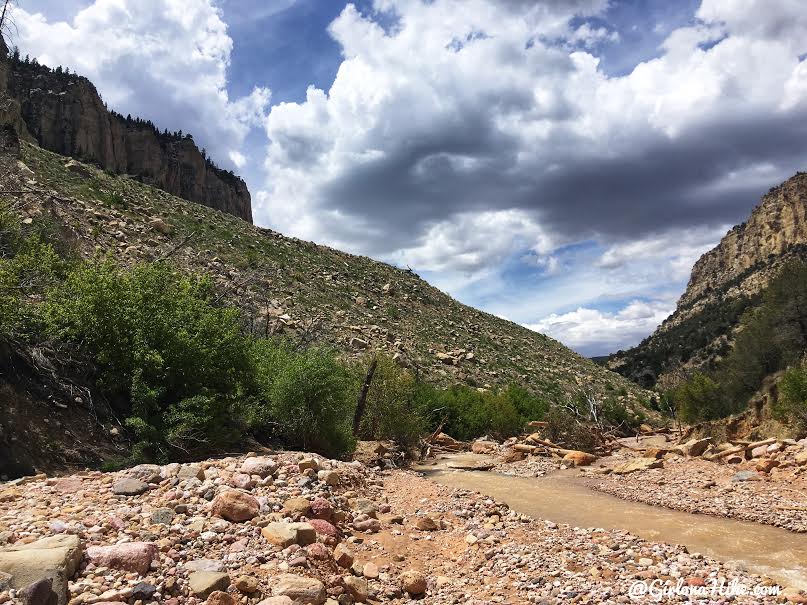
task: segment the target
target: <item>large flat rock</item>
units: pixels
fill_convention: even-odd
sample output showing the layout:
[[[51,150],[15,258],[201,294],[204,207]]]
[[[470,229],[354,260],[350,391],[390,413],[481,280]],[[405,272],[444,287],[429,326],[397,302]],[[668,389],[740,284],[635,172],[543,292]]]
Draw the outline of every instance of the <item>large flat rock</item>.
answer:
[[[82,557],[82,548],[79,538],[73,535],[61,534],[26,544],[14,544],[0,550],[0,571],[10,575],[9,585],[16,589],[22,589],[41,580],[52,579],[52,590],[59,605],[64,605],[67,601],[67,582],[75,574]]]

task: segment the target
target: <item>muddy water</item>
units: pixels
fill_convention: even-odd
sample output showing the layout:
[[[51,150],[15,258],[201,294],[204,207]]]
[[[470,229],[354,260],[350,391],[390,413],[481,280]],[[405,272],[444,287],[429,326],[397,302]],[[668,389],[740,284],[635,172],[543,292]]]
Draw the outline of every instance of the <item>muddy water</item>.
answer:
[[[483,493],[507,504],[514,510],[532,517],[576,526],[624,530],[647,540],[686,545],[690,553],[699,552],[725,562],[736,561],[752,572],[768,575],[784,585],[807,590],[807,537],[778,528],[755,523],[687,513],[622,500],[590,489],[583,485],[573,472],[561,472],[540,478],[512,477],[489,472],[457,470],[451,466],[467,466],[486,461],[484,457],[469,455],[453,455],[440,458],[435,465],[423,466],[417,469],[437,482],[449,486]]]

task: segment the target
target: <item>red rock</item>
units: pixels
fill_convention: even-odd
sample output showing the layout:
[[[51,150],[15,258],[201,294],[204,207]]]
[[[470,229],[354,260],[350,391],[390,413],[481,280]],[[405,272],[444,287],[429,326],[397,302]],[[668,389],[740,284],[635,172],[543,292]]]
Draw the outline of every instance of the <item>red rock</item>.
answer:
[[[690,586],[705,586],[705,582],[702,578],[698,577],[691,577],[687,579],[687,585]]]
[[[88,547],[86,553],[90,562],[96,565],[115,569],[135,572],[144,575],[148,573],[152,561],[157,554],[157,545],[150,543],[136,542],[107,546],[94,546]]]
[[[260,506],[256,498],[250,495],[239,491],[230,490],[221,493],[213,500],[212,507],[212,514],[232,522],[241,522],[249,520],[255,517],[260,510]]]
[[[326,560],[330,559],[331,555],[330,551],[328,549],[324,544],[317,542],[306,547],[306,550],[311,558],[318,560]]]
[[[324,498],[318,497],[313,500],[310,504],[310,508],[312,515],[318,519],[323,519],[327,521],[330,521],[333,515],[333,508],[330,502]]]
[[[318,535],[322,535],[332,537],[339,537],[339,531],[334,525],[329,522],[322,519],[313,519],[308,522],[315,530]]]

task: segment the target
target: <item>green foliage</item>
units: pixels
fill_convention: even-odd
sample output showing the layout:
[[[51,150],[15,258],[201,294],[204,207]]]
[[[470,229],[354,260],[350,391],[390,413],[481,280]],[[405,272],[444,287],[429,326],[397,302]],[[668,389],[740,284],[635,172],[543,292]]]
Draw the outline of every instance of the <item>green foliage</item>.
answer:
[[[782,421],[795,423],[801,431],[807,430],[807,366],[803,363],[787,370],[779,383],[779,397],[773,407],[774,414]]]
[[[21,225],[11,213],[0,212],[0,335],[22,337],[29,335],[36,327],[38,315],[34,304],[48,288],[62,278],[68,266],[50,245],[42,242],[38,236],[24,234]]]
[[[690,380],[678,386],[673,392],[673,397],[676,402],[682,420],[689,422],[718,418],[725,414],[724,403],[719,384],[704,373],[696,373]]]
[[[212,304],[212,283],[206,279],[178,275],[165,265],[138,266],[127,272],[108,260],[81,264],[49,296],[42,309],[47,331],[52,336],[82,345],[95,359],[100,371],[98,386],[114,401],[123,402],[131,412],[130,428],[137,434],[144,454],[158,455],[164,441],[184,450],[192,441],[197,451],[216,448],[221,433],[231,430],[226,423],[205,434],[199,427],[214,428],[223,419],[223,402],[242,393],[250,378],[251,363],[247,341],[241,333],[237,311]]]
[[[260,412],[253,412],[252,421],[265,431],[274,428],[274,433],[288,445],[305,449],[311,449],[330,455],[341,455],[353,449],[352,426],[355,392],[352,388],[353,383],[347,368],[339,362],[335,352],[322,348],[311,348],[296,352],[289,343],[264,340],[257,342],[253,347],[259,393],[268,404],[267,414],[262,416]]]
[[[428,429],[425,411],[419,404],[416,395],[416,383],[414,375],[409,371],[399,367],[388,355],[378,355],[376,369],[367,395],[366,406],[359,430],[359,438],[366,440],[395,440],[405,447],[412,447]],[[353,392],[358,393],[364,380],[370,360],[366,359],[353,368],[354,384]]]
[[[548,402],[515,385],[499,391],[482,391],[458,385],[445,390],[436,389],[428,385],[419,385],[415,398],[416,404],[426,415],[431,426],[436,426],[445,418],[444,431],[457,439],[469,440],[488,434],[502,439],[521,433],[527,421],[543,419],[549,408]]]
[[[807,264],[794,262],[785,266],[762,294],[759,306],[746,312],[743,316],[731,350],[715,369],[707,374],[699,373],[675,389],[671,394],[683,420],[692,421],[720,418],[744,409],[749,399],[761,386],[766,377],[797,363],[807,351]]]

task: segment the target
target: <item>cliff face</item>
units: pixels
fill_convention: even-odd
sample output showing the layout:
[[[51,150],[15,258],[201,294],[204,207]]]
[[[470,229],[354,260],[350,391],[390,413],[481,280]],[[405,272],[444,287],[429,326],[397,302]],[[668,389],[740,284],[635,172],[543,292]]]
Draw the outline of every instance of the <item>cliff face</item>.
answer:
[[[687,289],[679,300],[676,310],[654,333],[635,348],[612,355],[606,363],[608,367],[647,386],[681,371],[710,365],[728,350],[735,329],[742,314],[756,304],[761,292],[784,264],[793,259],[807,259],[807,173],[799,173],[784,183],[770,190],[745,223],[734,227],[715,248],[705,254],[695,263]]]
[[[19,104],[21,115],[31,136],[43,148],[92,163],[119,174],[126,174],[178,196],[229,213],[252,223],[251,198],[245,183],[232,173],[219,169],[204,157],[190,137],[159,132],[151,123],[128,119],[108,111],[92,83],[85,78],[54,71],[46,67],[11,59],[3,67],[5,77],[0,85],[6,87],[9,96]]]
[[[737,293],[755,293],[766,284],[771,268],[779,264],[780,260],[797,250],[800,245],[807,245],[807,174],[799,173],[781,185],[772,189],[754,210],[747,222],[733,228],[721,241],[719,245],[702,256],[694,265],[687,289],[679,303],[679,307],[691,306],[732,281],[737,281]]]

